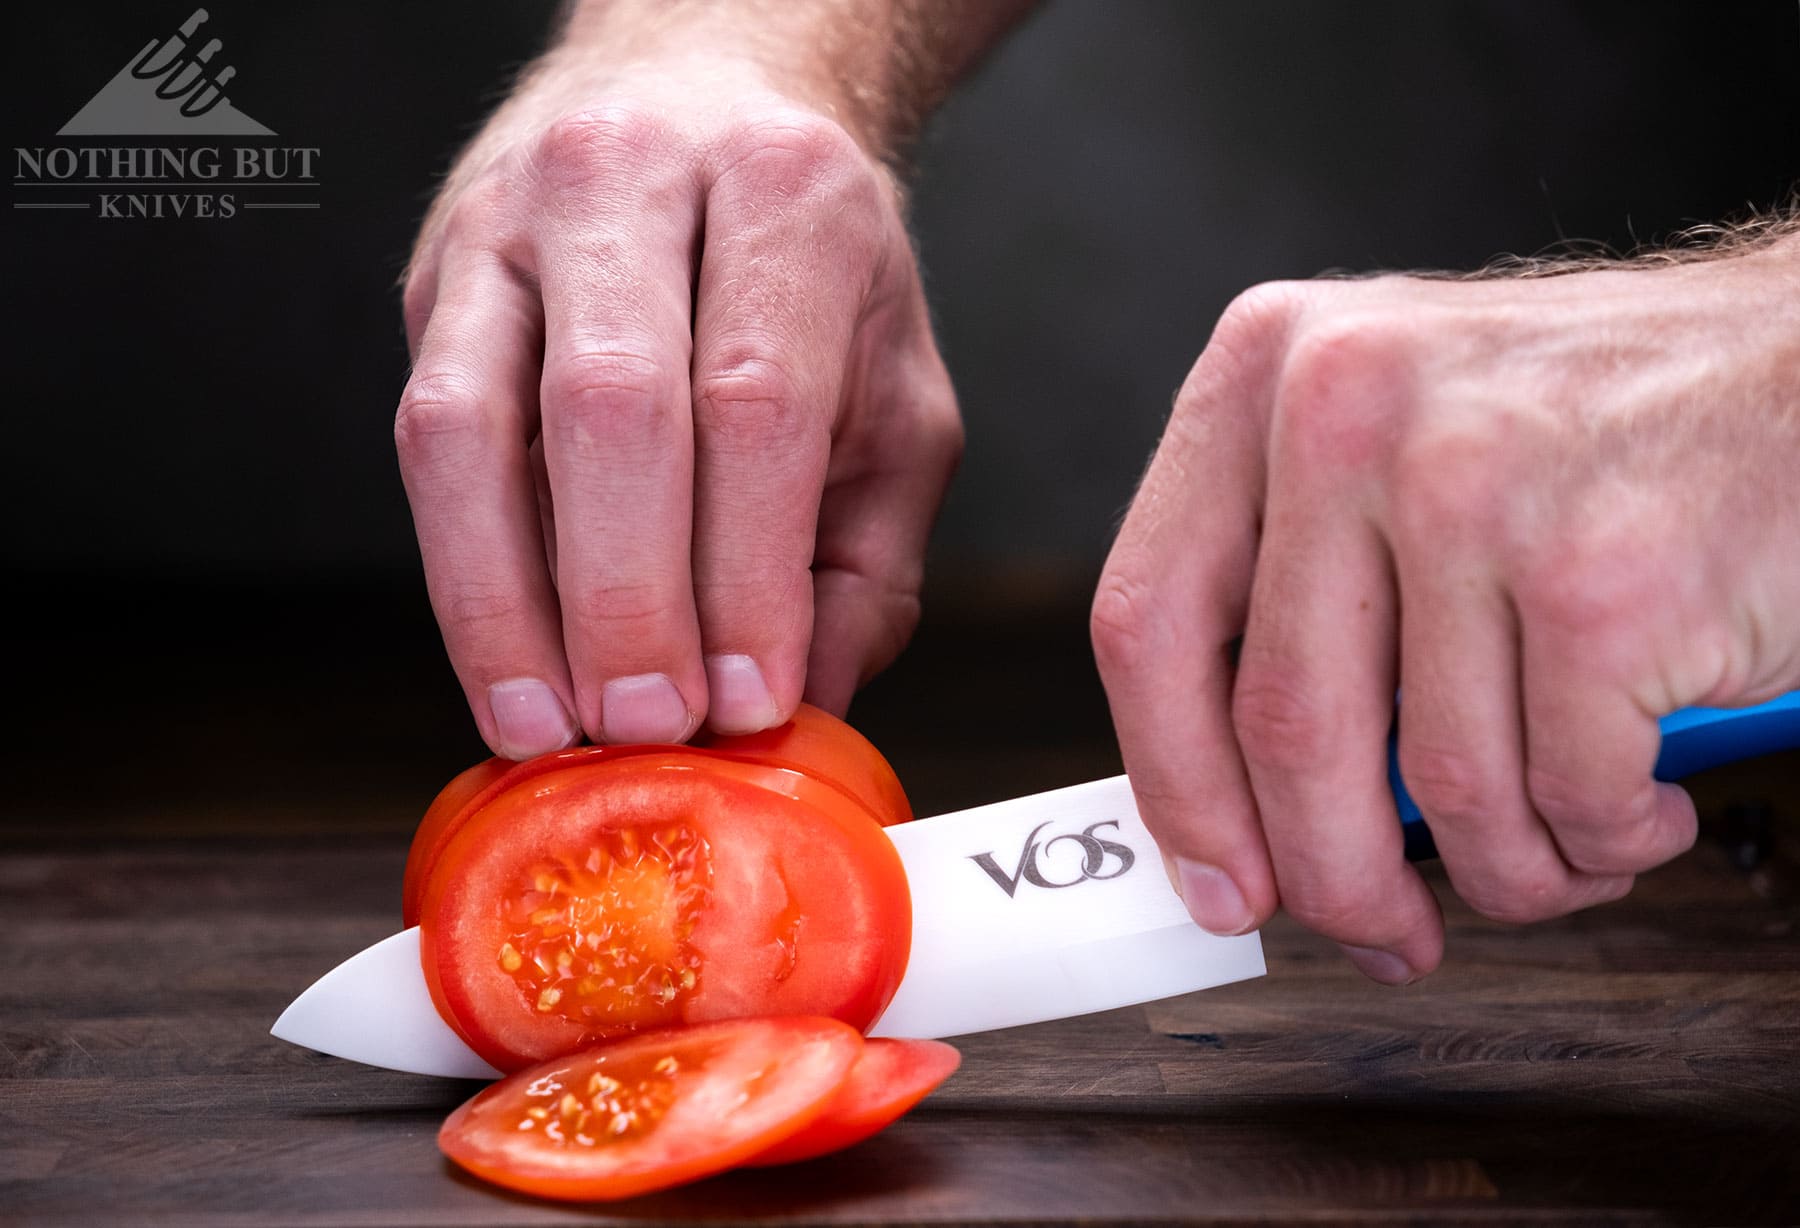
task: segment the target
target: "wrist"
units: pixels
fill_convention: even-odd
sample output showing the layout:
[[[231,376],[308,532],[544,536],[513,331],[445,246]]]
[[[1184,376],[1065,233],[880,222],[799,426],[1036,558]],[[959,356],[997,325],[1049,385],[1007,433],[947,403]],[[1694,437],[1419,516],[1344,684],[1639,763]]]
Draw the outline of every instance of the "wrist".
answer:
[[[753,74],[769,88],[835,121],[875,158],[896,167],[916,137],[926,118],[953,87],[1039,0],[570,0],[569,16],[554,57],[581,64],[678,66],[688,72],[725,64]]]
[[[672,4],[664,0],[583,0],[574,6],[563,35],[533,70],[540,88],[555,94],[592,97],[596,86],[626,80],[642,82],[652,89],[677,81],[684,96],[699,91],[727,96],[752,91],[770,91],[836,122],[876,159],[886,161],[913,138],[918,120],[892,54],[895,14],[893,0],[865,0],[850,4],[794,0],[774,5],[753,1],[715,0],[702,4]]]

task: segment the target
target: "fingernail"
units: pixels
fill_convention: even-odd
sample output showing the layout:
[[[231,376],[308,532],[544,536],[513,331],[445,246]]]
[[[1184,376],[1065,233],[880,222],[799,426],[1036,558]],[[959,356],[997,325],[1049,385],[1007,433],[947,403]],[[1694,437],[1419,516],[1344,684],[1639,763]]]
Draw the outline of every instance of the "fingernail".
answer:
[[[580,730],[552,688],[543,681],[533,678],[514,678],[489,685],[487,694],[499,744],[495,749],[505,758],[520,761],[566,747],[574,742]]]
[[[1403,958],[1392,952],[1376,948],[1369,948],[1340,944],[1345,954],[1355,966],[1367,976],[1380,983],[1395,986],[1408,984],[1417,979],[1418,975]]]
[[[1244,896],[1230,876],[1215,866],[1178,857],[1175,861],[1178,892],[1192,918],[1202,929],[1217,936],[1233,936],[1247,932],[1254,926],[1255,918]]]
[[[693,718],[680,692],[666,674],[654,673],[615,678],[606,683],[602,695],[602,733],[607,743],[674,743],[683,740],[693,728]]]
[[[720,654],[706,658],[705,663],[709,689],[709,722],[718,732],[730,734],[748,734],[770,728],[776,723],[778,713],[774,699],[755,660],[745,654]]]

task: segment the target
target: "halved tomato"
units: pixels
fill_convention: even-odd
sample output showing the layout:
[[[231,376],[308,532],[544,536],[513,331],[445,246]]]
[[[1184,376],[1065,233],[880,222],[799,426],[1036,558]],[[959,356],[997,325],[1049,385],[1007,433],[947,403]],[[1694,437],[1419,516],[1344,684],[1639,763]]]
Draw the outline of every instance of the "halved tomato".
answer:
[[[818,1018],[745,1019],[639,1035],[533,1067],[492,1085],[452,1113],[439,1132],[439,1146],[452,1161],[488,1181],[540,1196],[573,1200],[619,1199],[658,1190],[730,1168],[808,1124],[835,1096],[864,1046],[860,1034],[841,1022]]]
[[[791,721],[773,730],[735,737],[707,736],[693,746],[637,745],[572,747],[518,763],[494,757],[454,777],[431,804],[413,838],[405,868],[402,893],[402,925],[418,925],[426,884],[449,837],[491,800],[540,774],[578,764],[594,765],[644,754],[682,753],[790,768],[834,787],[865,807],[870,818],[883,827],[910,820],[913,814],[896,774],[878,750],[845,722],[811,705],[802,704]]]
[[[907,1112],[954,1073],[962,1057],[953,1046],[939,1041],[890,1038],[869,1039],[850,1074],[830,1104],[810,1123],[746,1162],[753,1166],[770,1166],[807,1160],[852,1146],[878,1133]]]
[[[899,855],[859,801],[800,772],[676,748],[639,748],[629,755],[533,761],[489,786],[471,812],[441,838],[420,904],[421,955],[426,979],[441,1015],[488,1063],[508,1071],[622,1034],[666,1025],[759,1015],[824,1015],[865,1030],[880,1016],[904,972],[911,936],[910,899]]]

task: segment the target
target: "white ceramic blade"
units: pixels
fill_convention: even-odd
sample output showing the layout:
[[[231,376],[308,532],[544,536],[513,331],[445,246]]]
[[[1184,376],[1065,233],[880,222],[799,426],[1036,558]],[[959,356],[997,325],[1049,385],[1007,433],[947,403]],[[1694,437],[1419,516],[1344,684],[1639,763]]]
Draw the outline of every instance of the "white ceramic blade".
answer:
[[[1261,975],[1266,971],[1259,935],[1215,938],[1194,925],[1166,879],[1159,852],[1139,816],[1127,779],[1120,776],[887,828],[906,866],[913,907],[913,940],[907,971],[895,998],[870,1034],[912,1037],[950,1036],[1061,1018],[1159,999]]]
[[[871,1034],[925,1038],[951,1036],[1072,1016],[1150,1001],[1264,974],[1260,936],[1213,938],[1192,923],[1165,877],[1158,851],[1139,817],[1126,778],[1122,776],[887,828],[906,868],[913,906],[913,937],[907,971],[895,998]],[[363,1063],[416,1073],[461,1078],[499,1077],[439,1017],[425,985],[416,928],[392,936],[345,961],[303,993],[278,1019],[271,1034],[295,1044]]]
[[[418,930],[414,926],[379,942],[338,965],[299,996],[275,1022],[270,1034],[290,1043],[362,1063],[413,1073],[453,1078],[494,1079],[502,1074],[475,1054],[440,1018],[426,985],[421,963]]]

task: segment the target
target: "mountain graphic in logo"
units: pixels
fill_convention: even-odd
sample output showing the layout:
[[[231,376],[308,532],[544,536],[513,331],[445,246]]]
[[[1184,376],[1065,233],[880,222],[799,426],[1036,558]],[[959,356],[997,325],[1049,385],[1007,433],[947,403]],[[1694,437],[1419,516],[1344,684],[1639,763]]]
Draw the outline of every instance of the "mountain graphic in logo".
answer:
[[[176,33],[160,41],[152,40],[58,131],[64,136],[210,135],[275,135],[271,130],[235,108],[225,94],[225,85],[236,75],[235,67],[216,67],[212,60],[224,44],[217,38],[201,41],[196,32],[209,19],[206,9],[196,9]]]

